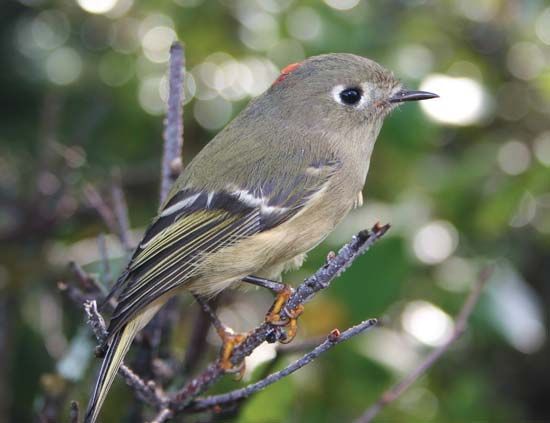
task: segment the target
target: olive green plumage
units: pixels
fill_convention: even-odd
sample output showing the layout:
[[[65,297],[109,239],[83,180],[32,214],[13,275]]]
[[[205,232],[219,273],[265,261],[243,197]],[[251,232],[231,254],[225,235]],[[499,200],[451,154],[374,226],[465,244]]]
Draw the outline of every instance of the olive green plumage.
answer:
[[[304,254],[325,238],[339,221],[358,203],[368,170],[373,147],[384,118],[403,98],[395,100],[402,93],[400,83],[384,68],[370,60],[349,54],[330,54],[307,59],[281,78],[263,94],[254,100],[196,156],[179,177],[111,294],[117,297],[118,304],[110,321],[108,351],[89,405],[85,422],[94,422],[107,392],[135,334],[147,323],[166,300],[182,288],[199,295],[210,296],[240,282],[243,277],[253,275],[275,279],[288,267],[301,264]]]

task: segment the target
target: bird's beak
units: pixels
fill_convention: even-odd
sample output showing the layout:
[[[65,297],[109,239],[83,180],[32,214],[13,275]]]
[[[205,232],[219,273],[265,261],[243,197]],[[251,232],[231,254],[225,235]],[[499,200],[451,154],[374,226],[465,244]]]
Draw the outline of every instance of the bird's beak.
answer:
[[[438,98],[439,96],[433,93],[422,91],[415,91],[401,90],[392,96],[389,100],[390,103],[399,103],[409,101],[416,101],[429,99],[434,98]]]

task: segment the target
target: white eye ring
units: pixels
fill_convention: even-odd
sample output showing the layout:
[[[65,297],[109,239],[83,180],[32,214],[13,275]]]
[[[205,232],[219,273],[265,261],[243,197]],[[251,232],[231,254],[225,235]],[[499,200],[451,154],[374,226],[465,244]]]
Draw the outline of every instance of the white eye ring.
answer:
[[[346,107],[353,107],[358,109],[362,107],[365,102],[365,96],[364,91],[362,87],[352,86],[348,86],[341,84],[334,86],[331,92],[333,99],[338,103]],[[341,94],[349,90],[353,90],[357,91],[360,96],[359,100],[356,102],[346,103],[342,98]]]

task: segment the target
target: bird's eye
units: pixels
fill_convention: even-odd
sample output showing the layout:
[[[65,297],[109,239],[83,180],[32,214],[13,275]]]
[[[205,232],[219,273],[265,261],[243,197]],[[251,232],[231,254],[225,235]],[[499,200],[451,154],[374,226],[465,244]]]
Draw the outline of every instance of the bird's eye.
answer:
[[[347,105],[355,105],[361,100],[362,94],[361,90],[358,88],[347,88],[340,92],[339,96],[342,102],[343,103]]]

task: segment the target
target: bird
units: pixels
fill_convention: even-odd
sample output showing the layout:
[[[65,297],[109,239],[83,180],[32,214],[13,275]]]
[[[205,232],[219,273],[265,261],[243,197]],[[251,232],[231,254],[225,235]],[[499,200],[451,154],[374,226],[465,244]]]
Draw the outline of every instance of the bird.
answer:
[[[439,97],[429,92],[406,90],[392,72],[370,59],[349,53],[332,53],[312,57],[286,67],[266,91],[254,99],[199,152],[179,176],[133,254],[126,268],[109,293],[108,298],[116,298],[116,306],[110,318],[103,361],[86,412],[85,423],[95,423],[108,391],[136,334],[145,326],[168,299],[185,290],[202,298],[210,298],[229,288],[239,287],[245,283],[264,280],[278,281],[284,271],[301,265],[307,252],[317,246],[353,208],[363,205],[362,194],[374,146],[385,117],[401,103]],[[276,300],[267,317],[271,321],[282,320],[280,310],[285,298],[283,294]],[[225,369],[231,370],[227,363],[231,348],[226,348]],[[294,320],[302,310],[295,310],[290,320]]]

